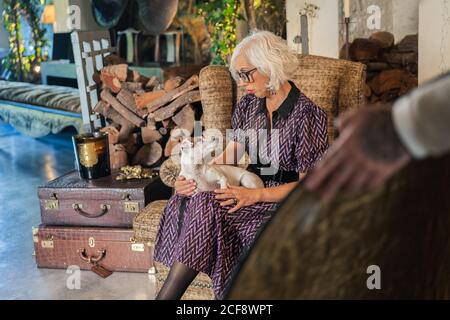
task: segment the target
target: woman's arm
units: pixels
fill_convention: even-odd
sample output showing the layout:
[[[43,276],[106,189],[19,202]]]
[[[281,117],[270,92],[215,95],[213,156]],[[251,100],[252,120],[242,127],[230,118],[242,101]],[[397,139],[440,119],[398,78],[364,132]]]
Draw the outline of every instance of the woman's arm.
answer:
[[[235,212],[241,208],[252,205],[259,202],[280,202],[297,186],[296,182],[286,184],[275,187],[255,189],[249,189],[238,186],[230,186],[226,189],[221,189],[215,190],[217,200],[219,200],[221,206],[236,205],[227,212],[231,213]],[[304,174],[300,173],[300,178],[304,178]]]
[[[283,201],[286,196],[298,185],[298,182],[291,182],[293,183],[289,183],[275,187],[257,189],[259,194],[259,199],[261,199],[257,202],[279,202]],[[302,173],[299,173],[300,181],[304,178],[306,174]]]
[[[216,164],[220,165],[222,164],[233,165],[237,165],[239,161],[243,156],[245,152],[245,149],[243,145],[238,143],[234,141],[230,141],[223,152],[212,160],[211,160],[209,164]]]

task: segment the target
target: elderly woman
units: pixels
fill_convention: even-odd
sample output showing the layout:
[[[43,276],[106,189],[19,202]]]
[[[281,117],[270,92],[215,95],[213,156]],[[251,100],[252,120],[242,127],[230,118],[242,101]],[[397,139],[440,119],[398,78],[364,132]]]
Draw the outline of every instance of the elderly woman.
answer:
[[[327,148],[326,114],[302,93],[290,79],[297,66],[297,55],[290,50],[282,39],[269,32],[261,31],[249,36],[239,43],[232,56],[230,69],[233,75],[246,90],[246,94],[234,109],[232,117],[232,126],[234,130],[223,154],[214,159],[214,163],[223,163],[228,155],[242,154],[258,142],[244,134],[252,130],[267,130],[266,138],[258,143],[258,149],[269,150],[270,159],[276,164],[277,171],[273,170],[267,176],[267,167],[272,165],[259,157],[248,169],[259,175],[264,182],[264,189],[250,189],[234,186],[212,192],[195,193],[195,181],[188,181],[180,176],[175,183],[176,194],[171,198],[162,217],[155,247],[155,260],[171,267],[168,277],[156,299],[179,299],[199,272],[207,274],[212,280],[216,298],[220,299],[224,298],[224,292],[231,279],[231,274],[241,255],[252,243],[260,227],[269,220],[282,201],[319,159]],[[276,158],[270,151],[274,143],[278,142]]]

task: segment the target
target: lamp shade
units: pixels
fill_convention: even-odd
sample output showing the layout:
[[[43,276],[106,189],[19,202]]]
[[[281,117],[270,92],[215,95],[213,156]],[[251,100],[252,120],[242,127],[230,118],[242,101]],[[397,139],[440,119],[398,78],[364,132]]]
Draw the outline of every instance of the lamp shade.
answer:
[[[44,10],[42,16],[42,23],[45,24],[52,24],[56,22],[55,7],[55,5],[45,5]]]

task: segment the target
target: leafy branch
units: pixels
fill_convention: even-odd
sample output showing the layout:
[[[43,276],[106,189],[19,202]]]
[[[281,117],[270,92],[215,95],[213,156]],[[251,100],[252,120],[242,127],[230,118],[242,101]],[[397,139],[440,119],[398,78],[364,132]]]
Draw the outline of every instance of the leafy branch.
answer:
[[[9,35],[9,53],[2,62],[3,68],[7,70],[7,80],[36,82],[39,79],[37,73],[33,72],[36,67],[40,65],[43,60],[43,54],[42,49],[49,43],[45,36],[45,30],[40,23],[40,19],[42,11],[42,5],[40,0],[27,0],[23,1],[13,0],[4,0],[3,21],[4,26]],[[29,55],[25,55],[25,45],[22,34],[22,24],[24,17],[26,17],[32,31],[32,47],[33,53]]]
[[[240,0],[210,0],[197,5],[198,13],[204,17],[209,29],[211,40],[211,50],[213,54],[212,64],[226,65],[236,45],[236,21],[244,19],[239,12]]]

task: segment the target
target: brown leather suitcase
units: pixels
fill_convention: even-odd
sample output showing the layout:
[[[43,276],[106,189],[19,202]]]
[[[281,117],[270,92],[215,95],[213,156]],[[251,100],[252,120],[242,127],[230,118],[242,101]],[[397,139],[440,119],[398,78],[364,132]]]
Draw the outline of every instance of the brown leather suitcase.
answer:
[[[152,249],[147,244],[134,242],[133,229],[103,228],[53,227],[41,225],[33,230],[33,238],[35,250],[36,261],[38,268],[62,268],[66,269],[70,266],[77,266],[83,270],[92,270],[93,267],[114,271],[139,272],[147,272],[151,271],[153,266],[152,253]]]
[[[150,179],[119,181],[115,180],[116,172],[109,176],[90,181],[81,179],[77,171],[73,171],[54,180],[38,188],[38,193],[40,204],[42,223],[46,225],[73,226],[90,226],[131,228],[134,216],[148,204],[153,201],[168,199],[171,194],[171,189],[163,184],[158,176]]]

